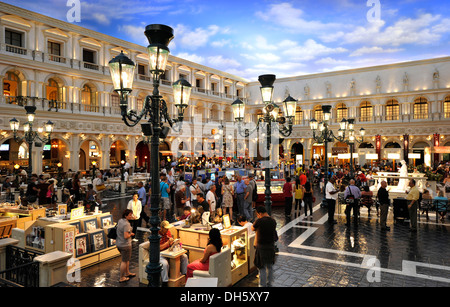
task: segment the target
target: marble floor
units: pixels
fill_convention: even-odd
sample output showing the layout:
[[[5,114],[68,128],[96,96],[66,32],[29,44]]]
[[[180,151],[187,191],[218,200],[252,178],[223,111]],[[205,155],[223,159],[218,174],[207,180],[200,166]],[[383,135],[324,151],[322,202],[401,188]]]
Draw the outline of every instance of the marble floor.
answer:
[[[327,209],[320,206],[319,195],[313,210],[313,216],[305,218],[303,210],[297,218],[293,213],[290,218],[284,215],[284,207],[274,207],[272,215],[276,220],[279,237],[277,258],[274,267],[274,276],[273,287],[446,287],[450,286],[450,219],[436,222],[435,214],[431,211],[429,221],[423,215],[419,215],[418,232],[410,232],[408,222],[394,222],[392,207],[388,216],[388,224],[390,231],[382,231],[374,209],[369,217],[367,209],[362,208],[357,226],[353,223],[347,228],[344,207],[337,206],[335,216],[336,224],[329,226]],[[81,281],[70,284],[77,287],[147,287],[134,277],[125,283],[119,283],[119,272],[120,256],[97,265],[81,270]],[[131,196],[107,199],[102,210],[111,212],[116,222]],[[132,259],[130,263],[130,272],[138,272],[138,246],[143,240],[143,232],[139,231],[137,235],[139,242],[133,242]],[[256,270],[238,282],[234,287],[258,287],[258,278]]]

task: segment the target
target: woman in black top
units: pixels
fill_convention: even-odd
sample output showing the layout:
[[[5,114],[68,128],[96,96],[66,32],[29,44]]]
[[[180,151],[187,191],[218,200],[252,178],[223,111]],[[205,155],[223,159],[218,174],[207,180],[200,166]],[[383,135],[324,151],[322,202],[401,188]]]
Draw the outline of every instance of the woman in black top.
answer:
[[[305,208],[305,219],[307,216],[307,211],[309,207],[310,213],[310,217],[312,218],[313,213],[312,209],[313,201],[313,190],[310,182],[308,181],[307,181],[304,187],[305,189],[304,196],[303,200],[305,205],[304,210]]]

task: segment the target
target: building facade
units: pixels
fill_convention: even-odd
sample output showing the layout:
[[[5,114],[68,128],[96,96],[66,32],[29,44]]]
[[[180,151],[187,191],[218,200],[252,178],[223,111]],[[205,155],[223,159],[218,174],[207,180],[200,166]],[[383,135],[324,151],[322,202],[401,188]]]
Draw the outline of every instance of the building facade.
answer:
[[[14,117],[24,123],[26,116],[23,105],[35,105],[37,127],[50,120],[55,124],[51,142],[33,148],[33,173],[54,169],[59,162],[64,170],[88,170],[93,164],[102,169],[120,166],[122,160],[137,167],[150,165],[149,147],[143,140],[140,125],[130,128],[121,121],[118,95],[114,92],[107,62],[122,51],[137,64],[133,90],[128,99],[129,108],[140,110],[147,95],[152,93],[152,81],[148,69],[148,58],[145,46],[141,46],[7,4],[0,4],[0,125],[2,131],[0,135],[0,166],[10,168],[15,164],[27,166],[28,147],[26,143],[16,143],[8,121]],[[274,101],[281,102],[288,94],[299,100],[292,134],[273,150],[272,160],[298,158],[303,163],[310,164],[315,159],[323,159],[323,145],[314,143],[309,125],[311,118],[321,119],[321,105],[333,105],[332,128],[338,129],[338,122],[343,118],[355,118],[356,130],[363,126],[366,131],[364,142],[356,145],[360,165],[366,162],[365,154],[379,154],[379,159],[388,159],[388,154],[399,154],[402,160],[409,153],[420,153],[419,163],[431,164],[449,157],[443,148],[450,145],[450,57],[279,79],[275,82]],[[224,72],[179,58],[171,56],[159,88],[171,114],[175,114],[171,84],[182,77],[189,81],[193,88],[182,131],[178,133],[172,131],[160,146],[161,155],[184,156],[255,157],[254,150],[259,145],[255,139],[246,140],[240,136],[234,123],[231,103],[238,98],[246,103],[247,109],[244,121],[254,124],[261,113],[261,101],[258,84]],[[347,144],[331,144],[331,154]]]

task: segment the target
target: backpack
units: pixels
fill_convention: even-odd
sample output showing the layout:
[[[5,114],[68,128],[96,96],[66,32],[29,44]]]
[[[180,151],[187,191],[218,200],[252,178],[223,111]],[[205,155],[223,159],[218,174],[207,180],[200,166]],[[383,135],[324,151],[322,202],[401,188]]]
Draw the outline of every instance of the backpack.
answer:
[[[351,191],[350,186],[346,187],[348,188],[350,194],[346,196],[348,197],[345,198],[345,203],[351,205],[349,204],[354,204],[355,200],[355,198]]]
[[[117,223],[116,226],[109,229],[107,236],[109,239],[113,239],[113,240],[117,239]]]

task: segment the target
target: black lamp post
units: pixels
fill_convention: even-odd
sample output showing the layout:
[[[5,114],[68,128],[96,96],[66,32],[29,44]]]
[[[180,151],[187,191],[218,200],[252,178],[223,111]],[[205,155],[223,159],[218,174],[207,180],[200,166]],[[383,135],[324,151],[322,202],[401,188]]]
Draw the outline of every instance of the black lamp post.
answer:
[[[161,286],[160,271],[161,273],[160,256],[159,215],[160,190],[159,185],[159,148],[160,138],[164,139],[169,131],[169,127],[163,125],[165,120],[174,130],[180,129],[183,121],[184,111],[188,105],[191,89],[191,85],[186,80],[181,79],[173,83],[174,101],[178,111],[178,117],[170,120],[166,103],[159,94],[159,87],[161,75],[165,72],[165,68],[169,57],[169,50],[168,45],[173,38],[173,29],[167,26],[158,24],[153,24],[146,27],[145,34],[150,44],[147,48],[149,56],[149,65],[153,80],[153,94],[146,97],[143,108],[139,114],[133,110],[128,110],[127,96],[131,92],[134,75],[135,64],[127,57],[122,52],[109,62],[110,70],[115,90],[119,94],[122,119],[127,126],[133,127],[144,117],[150,119],[140,125],[145,139],[150,139],[151,149],[151,209],[150,225],[152,225],[150,239],[150,261],[146,268],[148,274],[149,286],[157,287]]]
[[[320,123],[313,118],[310,122],[310,127],[313,131],[313,138],[316,142],[320,143],[324,143],[325,149],[325,167],[324,190],[322,203],[322,207],[326,205],[326,199],[325,194],[326,186],[328,179],[328,143],[333,141],[333,139],[338,141],[343,142],[345,138],[345,132],[348,127],[348,121],[344,118],[340,123],[340,128],[337,136],[334,135],[333,131],[329,128],[329,124],[331,117],[331,105],[323,105],[322,108],[323,115],[323,119]],[[318,129],[319,134],[317,135],[315,134]]]
[[[29,184],[31,182],[32,170],[32,148],[35,141],[40,141],[42,145],[50,142],[51,138],[51,134],[53,130],[54,124],[49,120],[45,125],[45,130],[47,134],[44,138],[39,135],[42,129],[40,127],[37,132],[33,130],[33,125],[35,117],[36,106],[30,105],[29,107],[28,105],[24,107],[27,113],[27,117],[28,121],[23,124],[24,132],[24,137],[18,137],[17,134],[20,124],[18,120],[14,118],[10,120],[10,126],[14,136],[14,140],[19,143],[25,141],[28,145],[28,159],[27,180]]]
[[[353,155],[355,142],[362,143],[364,140],[365,133],[365,129],[363,128],[360,129],[361,140],[358,139],[355,134],[354,127],[354,119],[352,118],[348,120],[348,125],[349,135],[348,140],[344,140],[343,142],[348,144],[350,147],[350,178],[353,178],[354,174],[354,170]]]
[[[262,99],[265,105],[263,109],[264,115],[257,120],[256,128],[252,131],[248,131],[247,129],[243,131],[241,125],[243,121],[245,112],[245,104],[239,99],[235,100],[232,104],[233,111],[235,120],[238,124],[238,130],[241,135],[247,137],[257,130],[265,123],[266,129],[266,146],[267,152],[265,156],[265,166],[264,170],[265,182],[265,207],[269,215],[271,214],[271,208],[272,204],[271,197],[271,183],[269,161],[270,163],[270,152],[273,125],[278,128],[279,132],[286,137],[292,133],[293,121],[295,114],[297,100],[289,96],[283,101],[284,117],[278,117],[279,110],[279,106],[272,102],[273,90],[273,84],[276,78],[275,75],[268,74],[259,76],[260,87]],[[280,126],[276,126],[277,122]]]

